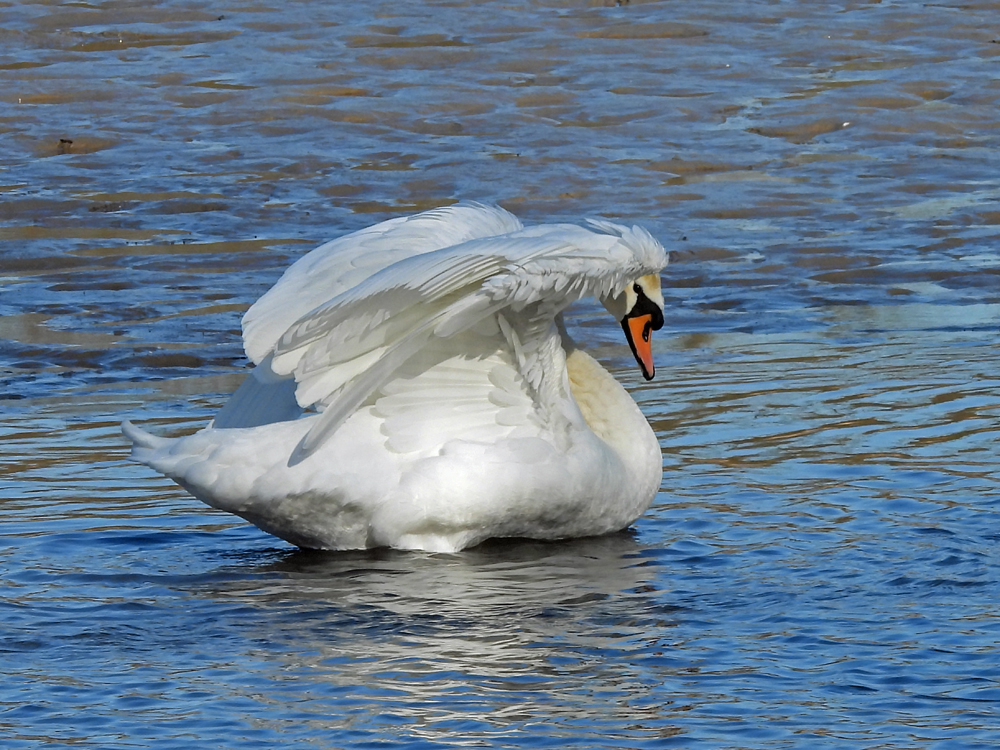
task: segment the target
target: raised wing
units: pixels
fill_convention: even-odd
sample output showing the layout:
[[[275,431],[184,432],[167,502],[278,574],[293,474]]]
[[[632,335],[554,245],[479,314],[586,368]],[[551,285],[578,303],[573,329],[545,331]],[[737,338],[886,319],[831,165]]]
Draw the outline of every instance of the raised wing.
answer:
[[[434,339],[450,339],[496,314],[503,329],[506,310],[515,315],[531,306],[536,327],[539,317],[552,318],[572,302],[584,296],[617,294],[637,277],[660,271],[667,261],[663,248],[644,230],[595,221],[596,232],[572,225],[545,225],[477,238],[407,256],[387,265],[314,307],[286,327],[270,348],[256,350],[257,359],[277,375],[295,377],[295,397],[301,408],[316,404],[324,412],[303,441],[293,461],[309,455],[375,391],[390,380],[399,367]],[[263,322],[252,337],[261,343],[273,337],[273,324],[267,323],[270,336],[262,336]]]
[[[288,268],[278,282],[248,310],[243,319],[244,346],[248,356],[258,365],[271,352],[280,337],[300,318],[384,268],[406,258],[478,238],[504,234],[522,229],[522,224],[516,217],[503,209],[470,202],[464,202],[410,216],[397,218],[348,234],[317,247]]]

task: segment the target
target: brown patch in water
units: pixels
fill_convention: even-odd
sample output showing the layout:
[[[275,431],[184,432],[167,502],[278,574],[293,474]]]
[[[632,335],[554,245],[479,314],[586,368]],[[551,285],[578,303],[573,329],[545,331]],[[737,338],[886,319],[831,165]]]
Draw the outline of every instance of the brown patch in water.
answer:
[[[322,195],[328,197],[346,197],[356,195],[365,191],[367,188],[361,185],[345,184],[337,184],[320,188],[316,191]]]
[[[635,23],[621,23],[594,30],[581,32],[576,36],[581,38],[596,39],[618,39],[622,40],[637,39],[687,39],[708,36],[709,32],[705,29],[689,24],[669,22]]]
[[[79,52],[108,52],[119,51],[131,48],[144,48],[158,46],[185,46],[224,41],[239,35],[240,31],[194,32],[184,34],[166,34],[162,35],[131,33],[105,32],[85,35],[86,40],[70,47],[70,51]]]
[[[116,228],[90,227],[53,227],[31,226],[9,226],[0,228],[0,240],[18,240],[27,241],[45,239],[111,239],[131,241],[140,241],[168,235],[187,235],[187,232],[176,230],[147,230]],[[88,254],[84,252],[79,254]]]
[[[144,367],[157,369],[160,368],[198,368],[204,365],[205,361],[199,357],[193,355],[181,353],[157,353],[155,354],[143,355],[133,358],[134,362]]]
[[[185,200],[173,200],[162,204],[154,208],[150,209],[150,213],[166,215],[189,213],[197,213],[219,211],[227,211],[230,207],[226,204],[218,202],[205,202]]]
[[[892,109],[902,109],[914,107],[924,103],[921,99],[897,96],[873,96],[871,97],[858,97],[852,101],[852,105],[859,108]]]
[[[787,205],[772,204],[743,208],[698,210],[690,212],[690,216],[701,218],[724,220],[750,220],[769,217],[804,216],[811,214],[814,210],[809,207],[791,207]]]
[[[420,156],[416,154],[403,154],[391,152],[380,152],[371,155],[364,161],[351,168],[357,170],[382,171],[409,171],[417,168],[412,165]]]
[[[974,214],[960,218],[962,221],[971,225],[1000,225],[1000,211],[981,211]]]
[[[727,162],[713,162],[705,160],[698,160],[684,159],[676,156],[670,159],[665,160],[651,161],[643,165],[643,169],[680,175],[712,173],[740,171],[753,167]]]
[[[97,202],[155,202],[179,199],[201,200],[206,199],[222,199],[224,195],[217,193],[201,193],[185,191],[144,192],[127,191],[115,192],[80,193],[78,197]]]
[[[204,88],[216,90],[249,90],[256,89],[256,86],[248,85],[216,80],[204,80],[184,84],[188,86]]]
[[[801,144],[809,141],[818,136],[836,132],[843,129],[847,123],[842,119],[825,119],[813,120],[795,124],[768,126],[758,126],[747,128],[747,132],[771,138],[781,138],[793,143]]]
[[[706,196],[704,194],[694,193],[669,193],[657,197],[657,203],[666,203],[703,200]]]
[[[541,107],[561,105],[565,105],[576,101],[576,95],[570,92],[548,89],[535,92],[535,91],[516,97],[514,101],[516,106],[524,108],[533,107]]]
[[[712,246],[699,246],[689,251],[687,247],[683,254],[685,261],[690,262],[722,261],[733,260],[741,256],[741,252],[722,247]],[[671,281],[669,286],[675,286]]]
[[[345,40],[348,47],[359,48],[417,48],[467,47],[469,43],[459,39],[455,39],[442,34],[429,34],[408,36],[404,37],[382,34],[376,35],[358,35],[349,37]]]
[[[0,316],[0,338],[31,344],[56,345],[86,347],[92,349],[105,349],[118,343],[121,339],[113,334],[91,331],[73,331],[50,327],[46,324],[50,317],[41,313],[24,313],[16,315]]]
[[[110,148],[116,145],[118,141],[85,134],[69,134],[58,136],[53,136],[36,140],[32,146],[32,150],[35,156],[39,158],[67,155],[81,155],[90,154]]]
[[[405,202],[401,201],[393,205],[376,201],[365,201],[354,203],[349,206],[353,212],[361,214],[369,214],[382,213],[395,215],[412,212],[428,210],[435,207],[452,205],[458,202],[455,198],[448,197],[446,198],[430,198],[416,199]]]
[[[96,203],[88,208],[88,212],[99,213],[113,213],[128,210],[135,207],[136,203],[118,201],[112,202]]]

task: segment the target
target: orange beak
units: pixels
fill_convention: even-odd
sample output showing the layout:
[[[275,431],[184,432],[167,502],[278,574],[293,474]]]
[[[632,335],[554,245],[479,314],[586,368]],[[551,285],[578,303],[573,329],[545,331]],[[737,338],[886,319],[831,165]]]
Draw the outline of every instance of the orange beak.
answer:
[[[646,380],[653,379],[655,372],[651,347],[651,333],[653,329],[652,314],[645,314],[626,318],[621,322],[626,338]]]

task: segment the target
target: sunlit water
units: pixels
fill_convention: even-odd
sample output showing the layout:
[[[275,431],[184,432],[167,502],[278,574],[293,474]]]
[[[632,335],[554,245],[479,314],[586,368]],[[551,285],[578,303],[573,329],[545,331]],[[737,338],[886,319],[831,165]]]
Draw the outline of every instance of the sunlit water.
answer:
[[[1000,319],[1000,32],[995,3],[614,2],[252,2],[0,3],[0,437],[0,670],[0,743],[5,748],[300,748],[447,747],[994,748],[1000,743],[1000,490],[997,473],[1000,384],[995,347]],[[165,433],[202,426],[245,374],[238,318],[294,258],[324,240],[375,221],[462,198],[499,202],[529,222],[596,215],[643,223],[673,252],[664,281],[668,321],[657,342],[658,380],[641,382],[614,322],[592,304],[577,310],[573,331],[634,393],[663,442],[665,479],[654,508],[626,534],[557,544],[500,542],[452,556],[407,553],[305,554],[197,501],[128,458],[117,424],[126,417]]]

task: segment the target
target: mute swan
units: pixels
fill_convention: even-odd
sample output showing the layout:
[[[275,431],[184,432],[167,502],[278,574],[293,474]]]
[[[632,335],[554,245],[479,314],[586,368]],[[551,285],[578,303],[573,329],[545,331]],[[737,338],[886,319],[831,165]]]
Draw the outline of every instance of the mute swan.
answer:
[[[624,388],[590,356],[574,347],[563,325],[561,312],[576,299],[595,295],[620,323],[646,380],[654,375],[649,333],[664,324],[659,274],[668,261],[664,248],[645,230],[591,219],[589,229],[560,223],[527,227],[502,208],[462,203],[384,222],[321,245],[297,261],[243,317],[244,346],[256,367],[207,428],[176,440],[153,436],[127,421],[122,426],[135,459],[168,476],[209,505],[238,515],[268,532],[304,548],[351,549],[382,546],[453,552],[494,537],[564,538],[608,533],[627,527],[650,506],[662,478],[662,454],[651,427]]]

